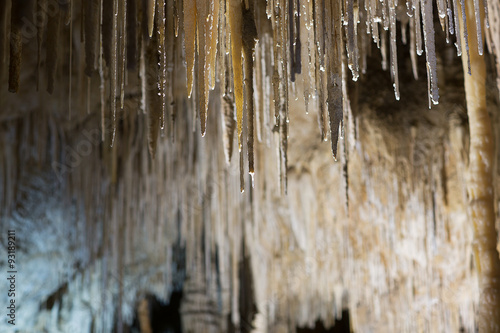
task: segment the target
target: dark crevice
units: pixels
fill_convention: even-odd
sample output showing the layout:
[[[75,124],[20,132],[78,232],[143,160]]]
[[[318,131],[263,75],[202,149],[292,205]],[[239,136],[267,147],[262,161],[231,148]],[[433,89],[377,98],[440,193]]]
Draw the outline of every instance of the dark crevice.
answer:
[[[168,303],[163,302],[150,294],[146,298],[148,302],[149,319],[152,331],[152,333],[179,333],[183,332],[180,311],[181,302],[183,295],[181,291],[173,291]],[[141,332],[140,329],[139,317],[136,308],[135,318],[130,328],[124,329],[124,332]]]
[[[296,327],[296,333],[351,333],[350,326],[350,319],[348,310],[342,310],[342,318],[336,319],[334,325],[331,327],[325,327],[321,320],[316,320],[314,328],[302,327]]]

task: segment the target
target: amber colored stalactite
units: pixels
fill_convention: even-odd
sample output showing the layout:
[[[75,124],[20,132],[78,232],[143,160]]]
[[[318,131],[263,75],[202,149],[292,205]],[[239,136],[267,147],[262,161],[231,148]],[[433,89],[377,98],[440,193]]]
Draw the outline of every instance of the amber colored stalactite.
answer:
[[[497,233],[495,227],[494,194],[493,172],[494,168],[494,139],[491,126],[491,122],[486,105],[486,67],[484,57],[479,54],[475,31],[474,18],[479,12],[474,13],[473,1],[467,1],[465,9],[467,23],[470,34],[464,38],[469,37],[469,64],[466,57],[462,57],[467,105],[467,111],[469,119],[470,139],[468,187],[470,211],[470,217],[474,226],[474,244],[475,262],[478,272],[480,292],[478,315],[477,321],[480,333],[491,333],[500,331],[500,265],[499,254],[496,248],[497,242]],[[471,75],[467,74],[470,65]],[[464,55],[467,50],[463,50]]]

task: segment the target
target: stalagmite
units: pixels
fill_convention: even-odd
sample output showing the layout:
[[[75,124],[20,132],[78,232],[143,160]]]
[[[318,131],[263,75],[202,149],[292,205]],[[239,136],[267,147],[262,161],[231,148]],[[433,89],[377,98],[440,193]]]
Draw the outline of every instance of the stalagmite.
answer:
[[[483,42],[472,37],[475,29],[474,23],[474,15],[478,16],[477,20],[480,20],[480,12],[475,10],[472,1],[467,1],[462,13],[466,14],[464,21],[468,26],[468,30],[473,33],[468,36],[464,34],[464,39],[469,39],[469,58],[462,57],[467,107],[467,112],[469,119],[470,140],[469,165],[467,184],[469,198],[469,212],[474,228],[474,261],[478,274],[480,293],[477,323],[480,333],[491,333],[500,331],[500,261],[497,246],[497,233],[495,225],[494,190],[494,168],[495,164],[494,139],[486,103],[486,68],[484,56],[480,55],[479,50],[476,44]],[[464,40],[463,45],[467,45],[467,40]],[[462,50],[462,54],[466,54],[466,50]],[[465,73],[470,69],[470,74]]]

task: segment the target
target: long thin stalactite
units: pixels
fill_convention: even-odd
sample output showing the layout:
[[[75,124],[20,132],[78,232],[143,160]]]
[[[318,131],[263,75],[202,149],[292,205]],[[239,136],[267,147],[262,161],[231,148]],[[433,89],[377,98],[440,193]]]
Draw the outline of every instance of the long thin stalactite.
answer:
[[[480,294],[477,324],[481,333],[489,333],[500,332],[500,261],[497,249],[497,232],[495,226],[494,191],[495,142],[493,134],[491,120],[488,112],[486,100],[486,66],[482,50],[483,38],[475,39],[477,29],[481,29],[481,25],[474,26],[474,16],[478,23],[484,16],[484,12],[477,11],[477,5],[468,0],[462,13],[466,13],[466,22],[470,37],[464,36],[462,55],[467,53],[465,44],[469,46],[468,57],[462,57],[464,73],[464,79],[470,135],[469,167],[467,181],[467,186],[469,198],[469,212],[474,230],[474,241],[473,246],[475,257],[475,263],[478,274]],[[476,36],[481,36],[480,31]]]

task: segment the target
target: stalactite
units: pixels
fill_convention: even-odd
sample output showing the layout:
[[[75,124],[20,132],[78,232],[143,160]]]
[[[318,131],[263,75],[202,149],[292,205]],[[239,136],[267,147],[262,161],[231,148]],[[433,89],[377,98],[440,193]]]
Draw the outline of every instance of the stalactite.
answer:
[[[38,17],[37,36],[37,58],[36,77],[36,81],[37,91],[39,90],[40,78],[40,71],[42,59],[43,41],[44,34],[47,22],[47,16],[45,12],[46,5],[48,0],[37,0],[36,9],[36,14],[34,14]],[[6,1],[3,2],[6,3]]]
[[[252,176],[254,173],[254,125],[255,121],[254,96],[254,77],[253,73],[254,67],[254,62],[255,44],[257,36],[257,31],[253,15],[253,5],[248,9],[244,9],[242,15],[243,23],[242,32],[243,38],[242,42],[244,59],[245,89],[246,95],[246,108],[248,129],[247,134],[249,172]]]
[[[110,57],[110,103],[112,119],[111,138],[111,144],[113,144],[115,139],[116,134],[117,122],[117,99],[118,95],[117,91],[118,79],[118,16],[119,4],[118,0],[113,0],[111,44]]]
[[[9,76],[9,92],[17,92],[19,88],[21,66],[22,50],[22,38],[23,40],[22,29],[24,24],[23,19],[29,13],[30,1],[26,3],[13,0],[11,10],[11,20],[10,43],[10,53]]]
[[[127,9],[129,0],[124,0],[119,3],[119,12],[121,27],[120,35],[119,40],[119,71],[120,75],[119,79],[120,95],[120,108],[123,112],[124,104],[125,84],[126,76],[127,46]]]
[[[331,5],[327,5],[326,14],[326,22],[331,22],[332,26],[327,29],[327,49],[334,51],[328,55],[327,66],[326,65],[327,79],[328,109],[330,125],[332,150],[334,159],[336,159],[337,153],[337,148],[340,126],[343,116],[342,73],[341,61],[342,53],[341,22],[341,5],[340,1],[334,1]]]
[[[96,69],[97,61],[97,51],[99,36],[98,37],[99,29],[99,0],[90,0],[85,2],[85,51],[86,65],[85,72],[87,76],[91,77],[93,73]]]
[[[400,99],[399,85],[398,64],[397,60],[396,37],[396,7],[395,0],[388,0],[389,11],[389,15],[390,45],[390,56],[391,70],[393,78],[393,83],[395,94],[396,101]],[[404,30],[402,33],[405,34]]]
[[[152,38],[154,28],[154,24],[156,8],[156,0],[147,0],[146,16],[147,20],[147,30],[150,38],[151,36]]]
[[[231,37],[231,45],[232,65],[234,81],[234,92],[236,107],[237,130],[239,150],[241,151],[242,143],[243,115],[243,80],[242,57],[242,8],[241,0],[229,0],[229,3],[227,7],[227,11],[229,26]]]
[[[430,82],[429,87],[429,101],[433,101],[431,102],[437,105],[439,97],[438,95],[437,76],[437,64],[435,46],[432,3],[431,0],[421,0],[421,6],[422,18],[424,30],[424,42],[426,54],[428,81]],[[431,106],[429,103],[429,109]]]
[[[283,88],[282,89],[283,96],[279,112],[280,112],[279,117],[280,122],[279,129],[280,138],[279,152],[280,166],[279,173],[281,193],[286,194],[287,192],[288,178],[288,125],[289,117],[288,119],[289,103],[289,83],[288,79],[289,75],[289,55],[286,51],[282,52],[280,62],[282,75],[285,79],[282,83]],[[290,3],[285,1],[284,6],[280,4],[279,9],[281,12],[279,17],[281,29],[280,30],[280,43],[283,51],[287,49],[287,44],[290,40],[288,35],[290,31],[285,28],[282,28],[287,26],[290,19],[289,14],[290,12],[288,8]]]
[[[9,1],[2,1],[0,4],[0,60],[2,64],[6,63],[8,56],[9,49],[8,44],[10,41],[8,37],[8,23],[10,15],[9,14],[10,10],[11,10]],[[0,77],[3,77],[3,70],[4,66],[0,66]]]
[[[159,72],[158,82],[160,98],[161,98],[160,123],[160,127],[163,131],[165,127],[166,109],[166,103],[167,77],[167,62],[166,39],[166,25],[165,0],[158,0],[157,3],[156,23],[158,35],[158,44]]]
[[[226,73],[224,77],[225,79],[224,90],[224,94],[222,98],[222,104],[221,113],[222,119],[223,141],[225,155],[227,164],[231,162],[232,154],[233,150],[234,134],[236,126],[235,118],[234,103],[234,99],[231,98],[230,87],[230,77],[229,73],[230,69],[229,62],[229,56],[224,54],[225,69]]]
[[[183,6],[184,16],[183,15],[184,23],[184,37],[185,49],[187,68],[187,86],[188,96],[191,96],[192,92],[194,64],[196,48],[195,46],[196,34],[196,24],[197,20],[196,17],[197,13],[196,6],[196,0],[184,0]]]
[[[72,93],[73,73],[72,68],[73,70],[73,25],[74,27],[73,20],[73,0],[71,0],[68,7],[68,11],[70,16],[69,29],[69,58],[68,63],[69,61],[68,82],[68,101],[69,117],[71,121],[72,109]],[[98,57],[99,65],[101,62],[101,56],[102,52],[101,48],[102,48],[100,28],[99,30],[98,39],[98,45],[99,59]],[[100,27],[102,21],[101,14],[102,11],[100,7],[101,3],[100,1],[98,10],[99,16],[99,21],[98,23]]]
[[[465,8],[462,8],[462,16],[465,12],[464,22],[472,33],[470,38],[464,34],[463,38],[469,40],[469,58],[462,58],[464,73],[469,70],[471,74],[464,74],[464,80],[470,133],[469,167],[467,183],[469,198],[470,218],[474,226],[474,259],[479,278],[480,296],[477,322],[480,332],[491,333],[500,331],[500,261],[497,246],[497,236],[495,221],[493,176],[495,162],[494,139],[486,103],[486,69],[485,60],[476,44],[483,43],[482,39],[477,40],[471,36],[477,28],[473,24],[476,15],[476,22],[481,20],[481,13],[476,2],[467,1]],[[467,45],[467,40],[461,45]],[[482,38],[478,33],[478,38]],[[467,50],[463,50],[464,55]]]
[[[111,63],[111,55],[112,51],[110,50],[115,46],[112,44],[113,26],[113,20],[114,12],[113,14],[114,6],[114,0],[102,0],[102,20],[101,24],[102,24],[101,28],[102,48],[103,48],[102,53],[104,60],[109,67]]]
[[[209,4],[203,0],[197,0],[196,4],[197,12],[197,40],[198,44],[197,61],[197,79],[198,87],[197,91],[198,107],[200,118],[201,135],[204,136],[206,132],[206,126],[208,106],[208,92],[209,84],[208,86],[209,73],[207,63],[208,65],[210,59],[206,56],[210,46],[209,33],[210,28],[207,27],[209,16]]]
[[[59,9],[55,15],[55,16],[49,18],[47,28],[47,44],[46,57],[47,61],[46,65],[47,73],[47,93],[52,94],[54,90],[55,79],[58,62],[60,47],[60,36],[61,14],[60,7]]]
[[[160,124],[162,105],[161,93],[159,88],[158,81],[161,75],[159,65],[158,43],[159,43],[157,34],[153,34],[152,38],[148,42],[145,52],[145,59],[147,64],[145,81],[146,79],[147,93],[146,99],[147,101],[148,125],[148,144],[150,155],[154,158],[156,155],[157,140]]]
[[[132,0],[127,2],[126,38],[127,39],[126,46],[126,61],[128,70],[132,70],[136,69],[137,63],[137,46],[138,42],[137,37],[137,4],[135,0]]]

